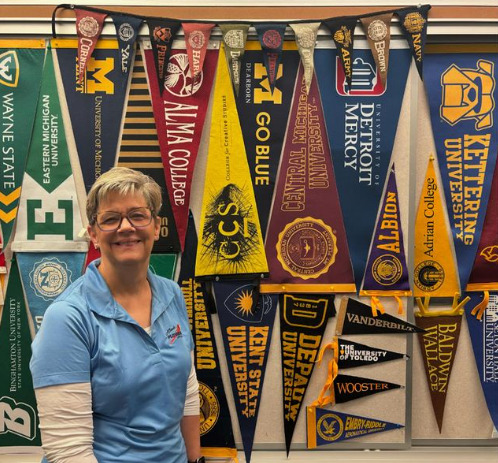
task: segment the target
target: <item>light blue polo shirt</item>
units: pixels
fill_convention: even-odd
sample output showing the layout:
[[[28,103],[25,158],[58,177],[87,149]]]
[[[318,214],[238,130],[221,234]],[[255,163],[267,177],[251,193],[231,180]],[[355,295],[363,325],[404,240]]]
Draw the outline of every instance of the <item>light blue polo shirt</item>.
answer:
[[[153,296],[150,337],[113,298],[104,280],[97,269],[98,261],[94,261],[88,267],[85,274],[70,286],[47,310],[41,328],[32,345],[33,353],[30,365],[35,388],[70,383],[91,382],[94,431],[94,452],[99,463],[184,463],[188,460],[180,428],[180,421],[183,416],[187,382],[191,367],[190,352],[193,346],[186,309],[181,290],[176,283],[147,272]]]

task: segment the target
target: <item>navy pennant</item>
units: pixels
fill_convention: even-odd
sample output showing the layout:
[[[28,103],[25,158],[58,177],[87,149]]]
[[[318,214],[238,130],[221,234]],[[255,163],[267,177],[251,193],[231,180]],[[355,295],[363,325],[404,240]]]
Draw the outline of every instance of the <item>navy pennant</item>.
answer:
[[[131,66],[131,62],[135,45],[143,19],[141,18],[119,14],[111,14],[111,19],[112,19],[116,29],[116,34],[118,41],[121,60],[121,72],[126,75],[129,73]]]
[[[407,358],[407,356],[401,353],[386,350],[378,348],[343,339],[336,339],[336,347],[335,354],[339,370],[340,369],[351,368],[368,365],[373,365],[394,360]]]
[[[255,26],[261,46],[265,65],[271,89],[273,91],[277,79],[280,61],[281,61],[282,51],[286,26],[285,24],[271,23],[264,23],[260,24],[256,24]]]

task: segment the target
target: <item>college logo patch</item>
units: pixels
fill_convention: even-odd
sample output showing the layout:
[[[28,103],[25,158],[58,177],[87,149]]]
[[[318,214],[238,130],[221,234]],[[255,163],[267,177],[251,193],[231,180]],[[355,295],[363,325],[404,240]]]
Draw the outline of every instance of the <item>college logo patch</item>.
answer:
[[[498,245],[491,245],[493,246],[488,246],[483,249],[480,254],[487,262],[494,263],[498,263]]]
[[[201,436],[209,432],[215,425],[220,415],[220,404],[215,394],[211,388],[202,382],[199,382],[200,410],[200,432]]]
[[[135,33],[133,27],[128,23],[124,23],[119,26],[118,35],[121,40],[126,42],[130,40],[134,37]]]
[[[327,441],[332,442],[338,439],[342,436],[344,429],[344,424],[340,417],[333,413],[329,413],[324,415],[318,420],[317,425],[317,431],[319,435],[323,440]]]
[[[415,283],[417,287],[426,292],[431,292],[435,291],[440,288],[444,281],[445,275],[443,267],[439,263],[435,261],[428,260],[420,263],[415,269]]]
[[[475,126],[476,130],[482,130],[493,126],[493,118],[492,113],[495,107],[493,93],[496,83],[493,75],[494,69],[494,63],[486,60],[478,60],[476,69],[464,68],[460,68],[453,63],[441,76],[442,96],[442,103],[440,107],[440,115],[449,125],[454,125],[461,121],[466,120],[475,119]]]
[[[78,28],[81,34],[86,37],[92,38],[96,36],[99,30],[99,26],[98,21],[94,18],[90,16],[86,16],[81,19],[78,24]]]
[[[206,40],[203,33],[200,31],[193,31],[189,36],[189,37],[188,41],[191,47],[197,50],[202,49],[205,44]]]
[[[403,25],[409,33],[413,34],[421,32],[424,28],[426,21],[420,13],[416,12],[408,13],[403,21]]]
[[[348,47],[352,44],[352,39],[351,30],[346,26],[341,26],[341,28],[334,33],[334,37],[333,38],[334,40],[342,45],[347,48]]]
[[[19,79],[20,71],[19,63],[17,53],[15,50],[10,50],[1,54],[0,55],[0,84],[10,87],[17,87]]]
[[[398,281],[401,277],[403,272],[403,268],[400,260],[396,257],[390,254],[385,254],[378,257],[374,262],[372,266],[372,274],[376,282],[382,285],[392,285]]]
[[[40,261],[35,263],[30,273],[30,285],[31,287],[37,295],[46,301],[52,300],[65,290],[71,278],[72,273],[64,262],[59,261],[57,258],[45,258]]]
[[[349,93],[347,90],[347,82],[343,67],[340,63],[340,57],[336,56],[336,90],[339,95],[344,96],[380,96],[384,94],[387,89],[387,82],[385,87],[382,86],[380,74],[374,62],[369,62],[359,56],[353,61],[352,82]]]
[[[254,295],[254,287],[250,283],[236,288],[233,292],[228,295],[224,302],[225,307],[233,316],[242,321],[249,323],[261,323],[263,316],[269,312],[272,308],[272,300],[270,296],[266,294],[260,294],[257,304],[253,303]]]
[[[197,74],[192,86],[192,78],[189,68],[190,70],[188,55],[184,53],[178,53],[171,56],[167,66],[167,76],[165,80],[165,89],[175,96],[180,97],[187,97],[196,93],[202,85],[203,81],[203,72],[201,71]]]
[[[282,38],[278,31],[273,29],[271,29],[264,32],[262,40],[265,46],[271,49],[276,49],[280,47],[282,43]]]
[[[227,32],[224,36],[224,41],[228,47],[233,48],[243,48],[244,46],[244,31],[239,29],[232,29]]]

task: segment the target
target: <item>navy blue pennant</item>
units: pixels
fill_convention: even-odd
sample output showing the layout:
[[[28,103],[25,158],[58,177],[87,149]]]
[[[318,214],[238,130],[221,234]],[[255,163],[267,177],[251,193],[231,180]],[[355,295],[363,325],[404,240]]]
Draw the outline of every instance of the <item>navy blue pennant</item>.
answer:
[[[119,14],[110,14],[116,29],[116,35],[119,46],[121,61],[121,72],[126,75],[129,73],[131,66],[131,62],[133,54],[135,42],[136,42],[143,19],[141,18]]]

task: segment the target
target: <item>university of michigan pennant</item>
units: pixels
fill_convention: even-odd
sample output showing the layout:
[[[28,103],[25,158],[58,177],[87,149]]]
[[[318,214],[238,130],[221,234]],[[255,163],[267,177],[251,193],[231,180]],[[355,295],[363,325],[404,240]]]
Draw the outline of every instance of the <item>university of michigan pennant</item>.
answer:
[[[193,87],[203,71],[203,67],[209,42],[211,32],[215,24],[211,23],[199,23],[182,23],[182,27],[185,35],[185,42],[189,63],[188,72],[191,79],[191,84]]]
[[[68,39],[54,39],[51,44],[56,50],[66,100],[86,191],[87,193],[97,178],[115,165],[120,131],[122,120],[126,89],[125,82],[128,76],[121,72],[121,61],[119,48],[117,40],[100,40],[87,64],[87,68],[80,83],[76,82],[75,72],[78,66],[76,56],[75,41]]]
[[[116,37],[118,41],[120,56],[121,72],[126,75],[128,74],[131,68],[135,46],[143,20],[142,18],[120,14],[110,14],[116,30]],[[125,79],[122,83],[126,83]]]
[[[278,299],[278,295],[257,294],[252,285],[245,282],[215,282],[213,286],[219,320],[224,343],[227,362],[243,444],[246,461],[250,462],[254,437],[272,334]],[[258,296],[257,302],[253,299]]]
[[[213,101],[213,110],[200,225],[200,236],[196,262],[196,276],[201,277],[229,276],[233,278],[245,279],[250,276],[258,276],[269,273],[264,250],[262,236],[248,164],[234,96],[222,47],[220,51]]]
[[[292,104],[273,205],[265,246],[270,268],[270,276],[261,283],[261,292],[315,292],[319,293],[352,292],[356,290],[353,279],[353,275],[332,164],[317,79],[313,79],[309,92],[300,65]],[[326,197],[327,208],[322,206]]]
[[[131,80],[121,137],[117,165],[138,170],[152,177],[161,187],[162,193],[162,204],[159,214],[161,225],[159,240],[155,242],[152,250],[152,254],[176,253],[180,251],[180,243],[166,185],[159,141],[154,118],[153,111],[142,52],[138,47],[136,54],[131,75]]]
[[[415,333],[421,331],[418,327],[398,318],[386,313],[379,313],[375,318],[372,314],[371,307],[351,298],[344,297],[341,302],[340,309],[338,315],[336,330],[336,335],[365,334],[374,334]]]
[[[6,248],[10,240],[12,230],[17,214],[22,182],[36,110],[40,86],[45,50],[45,42],[41,40],[30,40],[20,41],[0,40],[0,96],[2,103],[2,136],[0,140],[1,162],[0,173],[0,227],[3,237],[3,247]]]
[[[145,60],[148,72],[154,115],[160,147],[169,197],[182,250],[183,251],[188,221],[190,193],[194,168],[198,152],[215,72],[218,50],[207,50],[203,70],[199,71],[195,80],[191,75],[188,56],[185,50],[173,50],[168,65],[168,74],[165,79],[163,91],[160,91],[155,75],[153,58],[151,50],[145,50]]]
[[[498,95],[497,79],[498,75],[498,53],[482,53],[475,49],[467,53],[459,48],[457,53],[429,53],[425,55],[424,78],[428,98],[433,132],[441,175],[457,258],[460,284],[462,291],[466,288],[478,246],[485,216],[498,149],[498,132],[496,128],[498,113],[496,102]]]
[[[304,72],[303,78],[305,86],[305,91],[308,95],[314,75],[314,53],[318,31],[320,25],[319,21],[314,23],[301,23],[289,24],[295,34],[295,40],[301,57],[301,61]]]
[[[256,30],[263,54],[263,59],[266,70],[266,75],[270,85],[270,93],[272,93],[279,73],[279,67],[282,55],[286,25],[277,23],[259,23],[254,26]]]
[[[243,59],[249,26],[248,24],[220,24],[220,28],[222,32],[223,40],[225,47],[225,55],[226,61],[233,86],[236,96],[239,92],[242,68],[242,59]]]
[[[328,320],[334,313],[334,295],[296,294],[282,294],[280,298],[280,330],[282,366],[284,430],[287,455],[289,454],[293,434],[309,381],[311,377]]]
[[[319,446],[356,438],[371,434],[404,428],[404,425],[388,422],[373,418],[343,413],[332,410],[316,407],[307,407],[307,446],[310,450]]]
[[[20,451],[42,446],[38,424],[37,407],[29,365],[31,354],[31,337],[25,303],[17,264],[13,261],[10,271],[10,275],[3,308],[0,326],[0,408],[1,412],[0,447],[4,449],[15,447]]]
[[[11,249],[15,251],[46,252],[68,251],[73,252],[86,252],[88,245],[86,240],[81,234],[83,226],[69,155],[58,92],[56,83],[52,53],[48,52],[46,56],[42,77],[40,94],[23,182],[18,214],[15,238]]]
[[[322,100],[332,152],[332,157],[354,273],[356,285],[360,288],[365,269],[370,244],[387,175],[411,58],[408,49],[391,49],[391,58],[396,64],[391,70],[387,87],[382,86],[379,73],[369,50],[356,49],[353,65],[352,81],[349,92],[340,58],[335,49],[319,49],[315,51],[316,70],[320,87],[327,90],[322,92]]]
[[[181,268],[178,282],[184,295],[192,333],[195,345],[194,352],[194,359],[199,386],[200,402],[200,427],[202,452],[205,456],[232,457],[236,458],[237,452],[235,445],[231,421],[224,387],[221,377],[220,365],[210,313],[213,308],[208,306],[212,303],[212,298],[208,298],[204,284],[195,280],[195,258],[197,246],[197,237],[192,216],[190,215],[186,241],[186,246],[182,256]]]
[[[414,284],[414,294],[417,298],[421,296],[442,297],[451,297],[460,292],[457,273],[452,250],[451,236],[446,226],[446,218],[432,155],[429,160],[424,182],[421,193],[415,223]]]
[[[81,252],[59,252],[33,253],[17,253],[16,256],[29,310],[35,327],[35,333],[37,333],[41,325],[46,310],[51,303],[72,283],[81,276],[85,259],[85,253]]]

